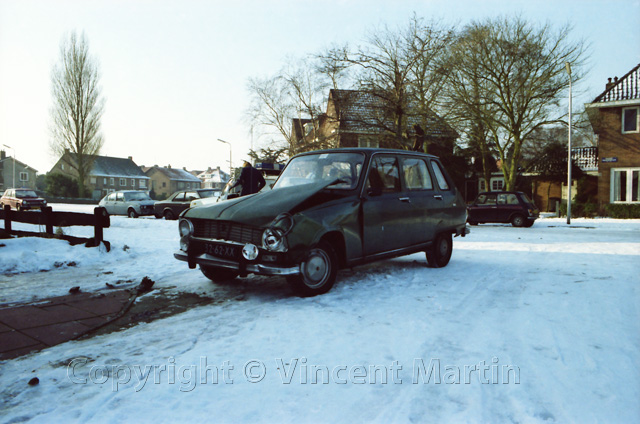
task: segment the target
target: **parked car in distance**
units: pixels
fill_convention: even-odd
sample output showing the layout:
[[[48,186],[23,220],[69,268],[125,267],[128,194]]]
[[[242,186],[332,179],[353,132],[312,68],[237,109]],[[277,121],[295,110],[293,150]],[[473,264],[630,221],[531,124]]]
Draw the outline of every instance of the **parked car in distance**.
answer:
[[[136,218],[139,216],[150,215],[154,214],[154,201],[150,198],[147,192],[129,190],[131,191],[117,191],[109,194],[99,201],[99,205],[105,208],[110,215],[125,215],[131,218]]]
[[[202,199],[214,199],[220,195],[221,190],[211,189],[197,189],[193,190],[188,190],[178,191],[169,196],[166,200],[158,201],[154,204],[154,211],[156,218],[161,218],[163,217],[168,220],[177,219],[180,214],[186,209],[190,207],[191,202]]]
[[[30,189],[14,188],[6,190],[0,199],[0,209],[4,209],[4,205],[8,205],[13,209],[20,211],[34,209],[41,209],[47,206],[46,200],[38,196],[34,190]]]
[[[186,210],[179,221],[180,249],[173,255],[193,268],[198,265],[205,276],[215,282],[229,280],[250,274],[285,276],[295,292],[304,296],[326,293],[333,286],[339,269],[393,257],[425,251],[428,265],[435,267],[446,267],[452,255],[452,236],[463,236],[468,233],[465,202],[437,157],[421,153],[387,149],[359,148],[342,148],[298,154],[291,159],[271,190]]]
[[[531,227],[539,216],[539,210],[524,192],[510,191],[501,191],[499,192],[484,192],[479,194],[473,203],[468,206],[468,224],[475,225],[482,223],[510,223],[515,227]]]

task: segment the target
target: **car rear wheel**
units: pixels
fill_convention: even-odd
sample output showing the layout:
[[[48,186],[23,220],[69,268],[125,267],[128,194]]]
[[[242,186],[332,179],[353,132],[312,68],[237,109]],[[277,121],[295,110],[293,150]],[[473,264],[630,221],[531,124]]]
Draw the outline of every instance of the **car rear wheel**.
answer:
[[[200,270],[207,278],[216,283],[228,282],[234,279],[238,276],[238,271],[230,269],[207,266],[200,265]]]
[[[309,250],[304,260],[300,265],[301,274],[289,277],[287,279],[293,290],[297,294],[305,297],[318,295],[328,292],[334,284],[337,276],[338,264],[338,259],[334,249],[329,243],[322,241]]]
[[[174,213],[170,210],[165,210],[164,212],[164,216],[165,220],[174,220],[175,218],[175,217]]]
[[[521,227],[525,225],[526,220],[523,215],[517,214],[512,217],[511,222],[512,226],[517,227]]]
[[[138,215],[136,211],[132,208],[131,207],[128,211],[128,217],[133,218],[138,218]]]
[[[449,262],[452,255],[452,238],[450,233],[439,233],[430,248],[426,252],[426,258],[429,267],[436,268],[440,268],[446,266]]]

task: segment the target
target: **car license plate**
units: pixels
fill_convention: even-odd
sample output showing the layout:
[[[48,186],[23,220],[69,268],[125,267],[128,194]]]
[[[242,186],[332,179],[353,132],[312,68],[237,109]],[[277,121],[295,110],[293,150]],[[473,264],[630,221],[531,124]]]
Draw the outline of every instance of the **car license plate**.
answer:
[[[216,243],[205,243],[205,253],[218,257],[235,260],[239,260],[239,248],[236,246],[224,244]]]

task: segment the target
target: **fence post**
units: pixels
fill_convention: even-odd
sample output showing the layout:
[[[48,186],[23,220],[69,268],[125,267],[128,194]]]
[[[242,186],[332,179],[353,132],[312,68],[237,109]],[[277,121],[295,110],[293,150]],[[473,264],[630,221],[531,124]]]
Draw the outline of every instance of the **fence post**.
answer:
[[[94,216],[95,220],[94,225],[94,234],[95,246],[99,246],[104,240],[103,231],[105,219],[109,219],[105,208],[101,207],[94,207]]]
[[[4,205],[5,219],[4,226],[6,231],[8,235],[11,235],[12,228],[11,224],[11,220],[12,216],[11,217],[12,212],[11,207],[10,205]]]
[[[46,229],[46,233],[50,235],[53,235],[53,220],[52,209],[49,205],[41,209],[43,216]]]

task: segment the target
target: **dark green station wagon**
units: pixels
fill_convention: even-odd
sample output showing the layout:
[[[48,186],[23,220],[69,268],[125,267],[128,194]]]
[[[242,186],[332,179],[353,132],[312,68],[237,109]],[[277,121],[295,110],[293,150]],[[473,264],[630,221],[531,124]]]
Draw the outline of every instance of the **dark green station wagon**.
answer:
[[[173,255],[178,259],[188,262],[190,268],[200,267],[205,276],[215,282],[252,274],[285,276],[298,295],[307,296],[328,292],[334,284],[338,269],[417,252],[425,252],[428,265],[432,267],[446,267],[452,254],[452,237],[468,233],[465,202],[436,156],[400,150],[357,148],[343,148],[310,152],[297,155],[291,159],[271,190],[209,205],[192,208],[182,213],[179,224],[180,250]]]

